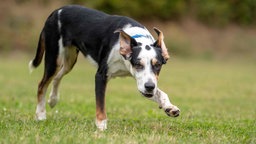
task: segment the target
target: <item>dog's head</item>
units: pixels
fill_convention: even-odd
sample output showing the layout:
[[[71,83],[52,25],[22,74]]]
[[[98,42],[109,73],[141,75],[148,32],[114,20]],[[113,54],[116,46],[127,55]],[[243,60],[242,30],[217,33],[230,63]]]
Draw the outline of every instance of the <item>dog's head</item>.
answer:
[[[160,71],[163,64],[165,64],[169,57],[169,55],[167,49],[163,40],[164,38],[163,34],[159,29],[155,28],[154,29],[158,36],[158,38],[155,42],[152,37],[148,32],[149,35],[142,35],[138,34],[134,35],[130,35],[123,30],[118,30],[119,34],[120,44],[120,53],[124,58],[130,62],[130,73],[133,75],[137,82],[137,86],[139,91],[145,96],[147,97],[151,97],[156,94],[157,88],[157,82]]]

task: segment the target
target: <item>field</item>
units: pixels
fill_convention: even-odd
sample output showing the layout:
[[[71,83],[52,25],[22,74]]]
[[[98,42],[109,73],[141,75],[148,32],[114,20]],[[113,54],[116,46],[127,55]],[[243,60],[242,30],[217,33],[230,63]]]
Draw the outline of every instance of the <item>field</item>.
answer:
[[[60,89],[61,100],[54,109],[50,109],[47,104],[47,120],[40,122],[35,121],[36,93],[37,85],[42,76],[43,64],[30,75],[27,68],[28,61],[34,56],[24,55],[15,55],[11,56],[0,56],[0,143],[4,144],[17,143],[21,144],[26,143],[121,143],[129,144],[146,143],[156,144],[179,143],[235,143],[239,144],[244,143],[256,143],[256,63],[249,62],[229,61],[216,61],[212,60],[208,61],[189,59],[172,58],[167,65],[163,67],[159,81],[159,87],[167,93],[168,93],[173,103],[181,109],[181,115],[177,118],[168,118],[163,111],[159,109],[157,104],[146,99],[138,93],[134,79],[130,78],[119,78],[110,80],[107,91],[107,99],[108,129],[103,132],[97,131],[94,124],[95,114],[94,81],[94,76],[96,69],[91,66],[88,61],[81,57],[72,72],[63,79]]]

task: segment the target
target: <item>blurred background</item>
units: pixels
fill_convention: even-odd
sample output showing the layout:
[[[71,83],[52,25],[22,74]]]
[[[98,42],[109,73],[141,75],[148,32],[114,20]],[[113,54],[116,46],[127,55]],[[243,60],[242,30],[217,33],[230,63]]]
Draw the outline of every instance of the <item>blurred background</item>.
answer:
[[[206,60],[218,59],[223,60],[231,59],[248,60],[256,63],[256,0],[168,0],[140,0],[136,1],[132,0],[128,1],[114,0],[1,0],[0,11],[0,54],[29,53],[34,54],[37,45],[39,34],[49,14],[55,9],[67,4],[80,4],[91,8],[95,8],[111,14],[125,15],[133,18],[147,26],[150,32],[155,25],[165,33],[165,41],[172,56],[176,56],[184,58],[198,58]]]

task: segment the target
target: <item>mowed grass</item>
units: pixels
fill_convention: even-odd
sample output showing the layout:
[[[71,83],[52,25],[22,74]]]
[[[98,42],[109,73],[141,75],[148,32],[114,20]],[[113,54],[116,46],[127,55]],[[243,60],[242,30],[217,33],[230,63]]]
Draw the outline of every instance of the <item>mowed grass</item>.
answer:
[[[84,58],[80,58],[77,64],[71,73],[64,77],[60,87],[60,100],[56,107],[51,110],[47,104],[47,120],[39,122],[35,121],[36,96],[37,85],[43,73],[43,64],[30,75],[27,66],[29,60],[34,56],[20,55],[18,56],[1,56],[0,61],[0,143],[76,143],[115,143],[136,144],[144,143],[157,144],[161,143],[165,144],[170,143],[220,143],[256,143],[256,63],[241,62],[237,63],[218,61],[212,61],[172,59],[162,69],[159,81],[159,87],[168,94],[173,104],[177,105],[181,110],[181,115],[177,118],[171,118],[166,116],[163,110],[159,109],[157,104],[145,98],[138,93],[136,84],[134,78],[117,78],[110,81],[107,90],[106,102],[108,118],[108,129],[103,132],[97,131],[94,121],[95,116],[94,77],[96,69],[89,64]],[[49,86],[47,97],[48,98],[50,88]]]

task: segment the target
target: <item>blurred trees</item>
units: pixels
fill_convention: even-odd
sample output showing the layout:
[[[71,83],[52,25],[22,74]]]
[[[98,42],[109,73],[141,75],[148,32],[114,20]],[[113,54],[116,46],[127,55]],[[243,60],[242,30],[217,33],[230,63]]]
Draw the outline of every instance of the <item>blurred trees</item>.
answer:
[[[223,55],[223,57],[230,55],[248,57],[252,57],[256,60],[256,43],[255,39],[256,33],[256,0],[135,0],[78,0],[2,0],[0,7],[0,54],[4,52],[11,52],[18,50],[30,52],[34,52],[37,45],[39,35],[46,19],[52,11],[64,5],[71,4],[78,4],[104,11],[111,14],[116,14],[129,16],[138,20],[145,26],[150,27],[156,26],[162,29],[165,33],[165,42],[171,52],[180,56],[182,55],[186,57],[193,54],[205,57],[212,57],[215,55]]]
[[[81,4],[93,8],[98,9],[111,14],[127,15],[137,19],[149,19],[156,18],[160,20],[170,20],[175,21],[183,19],[188,17],[201,22],[207,25],[214,26],[223,26],[227,25],[231,23],[235,23],[241,25],[256,25],[256,0],[63,0],[63,5],[64,3],[71,4]],[[55,1],[53,0],[36,0],[37,3],[39,3],[46,6]],[[15,2],[20,5],[24,3],[31,3],[36,1],[31,0],[10,0]]]
[[[141,19],[158,18],[162,20],[177,20],[181,19],[185,17],[192,17],[206,24],[216,26],[221,26],[226,25],[230,23],[235,23],[245,25],[252,25],[256,23],[256,0],[135,0],[128,0],[126,1],[118,0],[68,0],[72,3],[77,3],[89,6],[98,9],[102,10],[108,13],[126,15]]]

